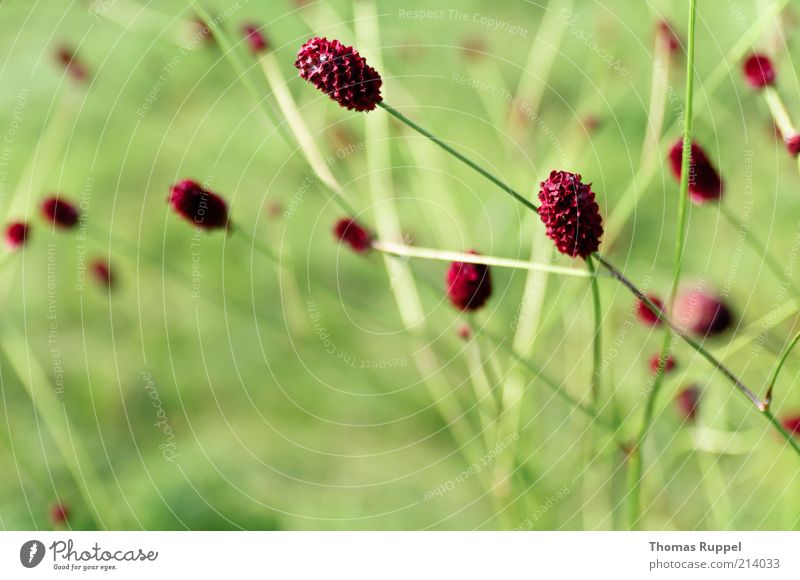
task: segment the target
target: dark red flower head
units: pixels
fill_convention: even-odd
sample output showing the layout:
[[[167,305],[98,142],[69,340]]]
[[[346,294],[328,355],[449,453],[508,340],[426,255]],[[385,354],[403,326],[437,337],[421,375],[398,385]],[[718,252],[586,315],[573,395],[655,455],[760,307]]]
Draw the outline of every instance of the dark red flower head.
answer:
[[[686,420],[693,421],[695,420],[699,410],[700,390],[696,385],[692,385],[679,392],[675,400],[675,403],[679,412]]]
[[[295,64],[300,73],[300,77],[310,82],[333,100],[349,110],[364,111],[371,111],[383,100],[380,91],[382,83],[380,75],[350,46],[345,46],[337,40],[331,40],[317,37],[309,40],[299,50]]]
[[[698,290],[693,290],[679,294],[675,304],[676,316],[676,323],[681,327],[701,337],[714,336],[724,333],[733,323],[733,315],[727,305],[717,296]]]
[[[490,271],[488,265],[462,262],[453,262],[447,272],[446,279],[448,297],[454,306],[464,311],[475,311],[484,305],[491,295],[492,289]],[[470,250],[468,253],[477,255],[476,251]]]
[[[266,39],[257,26],[250,24],[246,24],[242,26],[242,31],[245,37],[247,43],[252,53],[256,55],[265,51],[268,47]]]
[[[334,230],[334,235],[338,240],[347,244],[354,251],[358,253],[366,253],[371,249],[372,235],[354,219],[350,218],[342,218],[335,223]]]
[[[800,414],[788,417],[787,417],[782,420],[782,424],[785,429],[791,434],[796,436],[800,436]]]
[[[743,72],[746,80],[752,89],[760,89],[774,84],[776,75],[772,61],[770,58],[762,54],[753,54],[746,59],[743,64]]]
[[[637,316],[641,322],[650,326],[661,324],[659,314],[650,309],[650,308],[643,300],[637,300]],[[656,296],[650,294],[646,296],[653,304],[663,311],[664,307],[664,304],[662,300]]]
[[[541,203],[539,215],[546,228],[546,233],[555,243],[560,252],[573,257],[579,256],[585,258],[598,249],[603,232],[602,221],[591,185],[582,183],[580,175],[564,171],[552,171],[548,179],[540,184],[540,190],[538,197]]]
[[[112,287],[114,283],[114,279],[112,276],[111,268],[109,263],[100,259],[95,259],[90,264],[90,271],[97,282],[104,287]]]
[[[6,229],[6,246],[11,250],[16,250],[25,244],[29,236],[29,227],[27,223],[23,222],[11,222]]]
[[[674,355],[667,355],[667,356],[664,362],[663,371],[665,374],[671,371],[675,368],[676,364],[676,360]],[[656,373],[658,371],[661,358],[659,353],[654,353],[649,360],[649,366],[652,373]]]
[[[56,196],[52,196],[44,200],[41,207],[44,219],[55,226],[64,229],[68,229],[74,227],[77,223],[79,219],[79,215],[78,211],[74,205]]]
[[[698,205],[719,199],[723,192],[723,182],[719,174],[712,164],[704,151],[697,143],[693,142],[691,148],[689,182],[689,195],[691,200]],[[669,159],[672,171],[676,179],[680,182],[681,174],[683,147],[683,139],[679,139],[670,150]]]
[[[56,51],[56,59],[64,68],[68,74],[78,81],[85,81],[89,76],[86,68],[80,60],[78,60],[73,50],[67,47],[61,46]]]
[[[796,134],[787,138],[785,142],[788,151],[792,157],[797,157],[800,153],[800,134]]]
[[[665,43],[671,53],[676,52],[680,47],[680,42],[670,23],[666,20],[661,20],[658,24],[658,28],[657,32],[661,41]]]
[[[171,193],[168,201],[176,213],[197,227],[209,230],[224,228],[228,228],[228,210],[226,202],[218,195],[204,188],[193,180],[183,180],[172,186]]]
[[[58,526],[66,523],[69,517],[70,511],[67,505],[58,502],[51,505],[49,511],[50,518],[53,524]]]

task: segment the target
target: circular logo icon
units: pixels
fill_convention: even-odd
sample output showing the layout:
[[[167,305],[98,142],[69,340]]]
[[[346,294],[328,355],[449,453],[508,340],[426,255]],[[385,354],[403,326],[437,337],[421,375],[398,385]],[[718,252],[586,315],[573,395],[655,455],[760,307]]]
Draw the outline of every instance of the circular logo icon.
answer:
[[[30,540],[23,544],[20,550],[20,560],[23,566],[27,568],[33,568],[40,564],[44,557],[46,550],[44,544],[37,540]]]

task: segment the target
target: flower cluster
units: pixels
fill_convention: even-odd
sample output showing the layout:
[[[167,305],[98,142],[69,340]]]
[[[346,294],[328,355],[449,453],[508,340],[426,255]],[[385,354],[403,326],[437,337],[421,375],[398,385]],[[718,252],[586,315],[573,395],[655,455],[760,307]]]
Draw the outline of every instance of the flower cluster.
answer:
[[[463,311],[473,311],[482,307],[492,294],[492,287],[490,271],[488,265],[463,262],[452,262],[446,274],[447,294],[450,301],[457,308]],[[476,251],[469,250],[470,254],[478,255]]]
[[[548,179],[541,182],[538,197],[540,202],[539,215],[546,228],[546,233],[555,243],[560,252],[569,256],[586,258],[598,249],[603,232],[602,221],[591,185],[583,183],[579,174],[562,171],[552,171]]]
[[[316,87],[348,110],[371,111],[383,100],[380,91],[382,83],[380,75],[350,46],[345,46],[337,40],[316,37],[306,42],[298,52],[295,66],[300,72],[300,77],[310,82]]]

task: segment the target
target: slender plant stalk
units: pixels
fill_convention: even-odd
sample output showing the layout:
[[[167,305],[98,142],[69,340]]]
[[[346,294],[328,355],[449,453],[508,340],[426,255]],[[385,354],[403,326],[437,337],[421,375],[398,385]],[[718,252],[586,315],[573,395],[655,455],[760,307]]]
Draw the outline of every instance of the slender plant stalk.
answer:
[[[781,98],[773,86],[766,86],[761,90],[769,108],[776,126],[777,126],[783,138],[786,139],[792,136],[796,133],[794,125],[785,107]]]
[[[793,123],[784,105],[782,100],[774,87],[770,86],[766,86],[762,90],[775,123],[779,129],[781,135],[784,140],[796,135],[796,131]],[[800,156],[798,156],[798,169],[800,172]]]
[[[751,248],[757,256],[761,258],[767,267],[778,280],[785,281],[796,295],[800,297],[800,290],[794,282],[787,277],[783,267],[778,261],[769,251],[766,245],[752,232],[750,228],[745,226],[729,207],[722,202],[718,207],[723,216],[730,225],[739,231],[744,233],[744,240]]]
[[[686,237],[688,193],[689,188],[693,121],[693,101],[695,70],[695,37],[697,0],[689,0],[689,22],[687,43],[686,86],[683,117],[684,121],[680,189],[679,187],[677,228],[673,262],[673,273],[671,287],[668,296],[668,310],[673,312],[673,307],[680,282]],[[638,526],[641,510],[641,481],[643,473],[643,465],[642,450],[652,422],[655,403],[664,380],[664,367],[673,337],[669,325],[665,330],[656,376],[646,403],[644,419],[632,453],[637,457],[631,463],[629,503],[629,527],[634,530]]]
[[[75,430],[71,425],[66,408],[54,392],[46,373],[39,363],[30,355],[25,337],[13,324],[7,322],[4,326],[5,337],[0,338],[0,346],[30,398],[36,410],[37,421],[41,420],[50,434],[77,486],[98,527],[109,529],[121,529],[118,516],[120,511],[106,495],[104,486],[96,472],[90,454],[83,446]]]
[[[591,288],[594,316],[593,357],[593,366],[591,382],[592,404],[595,409],[599,409],[601,390],[601,370],[602,348],[602,317],[601,302],[596,268],[593,260],[590,255],[586,261],[588,271],[591,276]]]
[[[698,110],[709,105],[711,101],[708,97],[714,93],[723,81],[730,77],[732,66],[737,66],[745,54],[753,49],[754,44],[767,28],[773,24],[774,20],[788,4],[790,0],[776,0],[761,11],[757,19],[729,50],[726,55],[713,70],[710,74],[705,76],[702,88],[695,97]],[[647,190],[647,186],[656,174],[659,164],[657,159],[652,158],[646,163],[640,164],[629,185],[619,200],[616,200],[614,212],[609,216],[608,222],[610,227],[606,233],[605,242],[607,248],[613,247],[622,224],[624,224],[636,208],[642,196]],[[672,135],[681,119],[676,119],[665,132],[665,135]],[[665,138],[662,142],[660,150],[665,150],[669,145]]]
[[[407,117],[392,107],[384,101],[380,101],[379,105],[390,114],[419,133],[426,137],[453,156],[483,176],[501,189],[505,191],[529,209],[538,213],[538,208],[525,197],[488,171],[428,131],[412,121]]]
[[[588,278],[594,278],[593,273],[572,268],[555,266],[548,264],[530,262],[506,258],[468,253],[442,250],[413,246],[380,240],[376,240],[371,243],[374,250],[393,255],[449,262],[460,262],[507,268],[547,272],[561,275]],[[609,276],[601,272],[600,276]]]
[[[784,365],[789,355],[800,339],[800,332],[798,332],[788,343],[783,350],[776,363],[767,383],[767,389],[764,401],[764,405],[768,410],[773,398],[773,392],[778,376]]]
[[[607,271],[639,300],[645,303],[653,312],[658,313],[663,322],[681,339],[721,372],[724,377],[740,392],[751,401],[761,414],[768,418],[762,403],[756,395],[748,388],[724,365],[697,341],[681,330],[666,314],[644,295],[642,291],[608,260],[598,253],[594,253],[593,258],[599,262]],[[531,210],[538,213],[538,208],[530,202],[520,199],[520,195],[509,186],[490,173],[462,155],[458,154],[454,156],[500,187],[504,191],[522,203]],[[447,151],[451,152],[452,148],[433,136],[427,131],[412,123],[405,116],[394,111],[394,116],[404,122],[408,121],[410,127],[433,140]],[[789,443],[793,450],[800,456],[800,447],[777,421],[770,421]],[[394,110],[385,105],[386,110],[391,112]]]

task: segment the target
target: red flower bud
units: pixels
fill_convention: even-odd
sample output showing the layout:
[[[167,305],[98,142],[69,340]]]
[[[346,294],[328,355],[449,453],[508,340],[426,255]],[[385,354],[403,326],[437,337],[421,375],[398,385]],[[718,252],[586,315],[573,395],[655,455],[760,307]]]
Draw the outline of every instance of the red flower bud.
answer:
[[[318,37],[309,40],[299,50],[295,66],[300,72],[300,77],[310,82],[333,100],[349,110],[364,111],[371,111],[383,100],[380,91],[382,83],[380,75],[350,46],[345,46],[338,41]]]
[[[644,301],[639,300],[637,303],[637,315],[640,321],[645,324],[651,326],[655,326],[661,324],[661,321],[658,313],[653,311]],[[646,296],[653,304],[663,311],[664,307],[663,301],[659,298],[651,294]]]
[[[711,294],[697,290],[681,293],[676,301],[676,323],[681,327],[700,337],[712,337],[723,333],[733,324],[733,316],[727,305],[719,298]]]
[[[52,522],[55,526],[59,526],[64,525],[67,521],[69,517],[70,513],[68,506],[60,503],[55,503],[50,506],[49,512],[50,518]]]
[[[800,414],[788,417],[787,417],[782,420],[782,424],[785,429],[791,434],[795,436],[800,436]]]
[[[268,45],[265,38],[257,26],[250,24],[246,24],[242,27],[242,31],[252,53],[256,55],[264,51],[268,48]]]
[[[350,218],[342,218],[335,223],[334,230],[334,235],[339,241],[348,244],[351,249],[357,253],[367,253],[371,249],[372,235],[355,220]]]
[[[205,189],[193,180],[183,180],[173,186],[168,201],[176,213],[197,227],[209,230],[228,228],[228,210],[226,202],[217,194]]]
[[[453,305],[463,311],[473,311],[482,307],[490,297],[492,290],[490,271],[488,265],[462,262],[453,262],[447,272],[446,279],[448,297]],[[469,254],[478,254],[470,249]]]
[[[697,143],[693,142],[691,148],[689,178],[689,191],[690,199],[695,203],[700,205],[706,202],[719,199],[723,192],[723,182],[719,174],[712,164],[704,151]],[[670,150],[669,159],[672,171],[676,179],[680,181],[681,176],[683,145],[683,139],[679,139]]]
[[[658,371],[661,358],[659,353],[654,353],[649,360],[649,366],[652,373],[656,373]],[[674,355],[668,355],[664,362],[663,371],[665,374],[671,371],[675,368],[676,364],[676,360]]]
[[[693,421],[695,420],[699,410],[700,390],[696,385],[692,385],[682,390],[677,396],[675,400],[675,403],[679,412],[686,420]]]
[[[79,213],[75,206],[69,202],[54,196],[44,200],[41,207],[44,219],[55,226],[64,229],[68,229],[74,227],[77,223],[79,219]]]
[[[90,271],[97,282],[104,287],[112,287],[114,284],[114,279],[112,276],[110,265],[104,260],[97,259],[90,262]]]
[[[661,41],[665,43],[671,53],[677,52],[680,47],[680,42],[670,23],[665,20],[660,20],[657,27],[658,28],[657,33],[660,37]]]
[[[70,76],[77,81],[85,81],[89,75],[87,70],[81,61],[78,60],[73,50],[67,47],[59,47],[56,52],[56,59],[64,68]]]
[[[746,59],[743,64],[743,72],[746,80],[752,89],[760,89],[774,84],[776,74],[771,59],[763,54],[753,54]]]
[[[789,153],[792,157],[797,157],[800,153],[800,134],[796,134],[789,137],[785,141],[787,149]]]
[[[27,223],[23,222],[13,222],[7,226],[6,233],[6,245],[9,250],[16,250],[25,244],[29,236],[29,227]]]
[[[541,203],[539,215],[546,228],[546,233],[555,243],[557,248],[561,253],[574,257],[578,256],[585,258],[598,249],[603,232],[602,221],[591,185],[582,183],[580,175],[564,171],[552,171],[548,179],[540,184],[540,190],[538,197]]]

